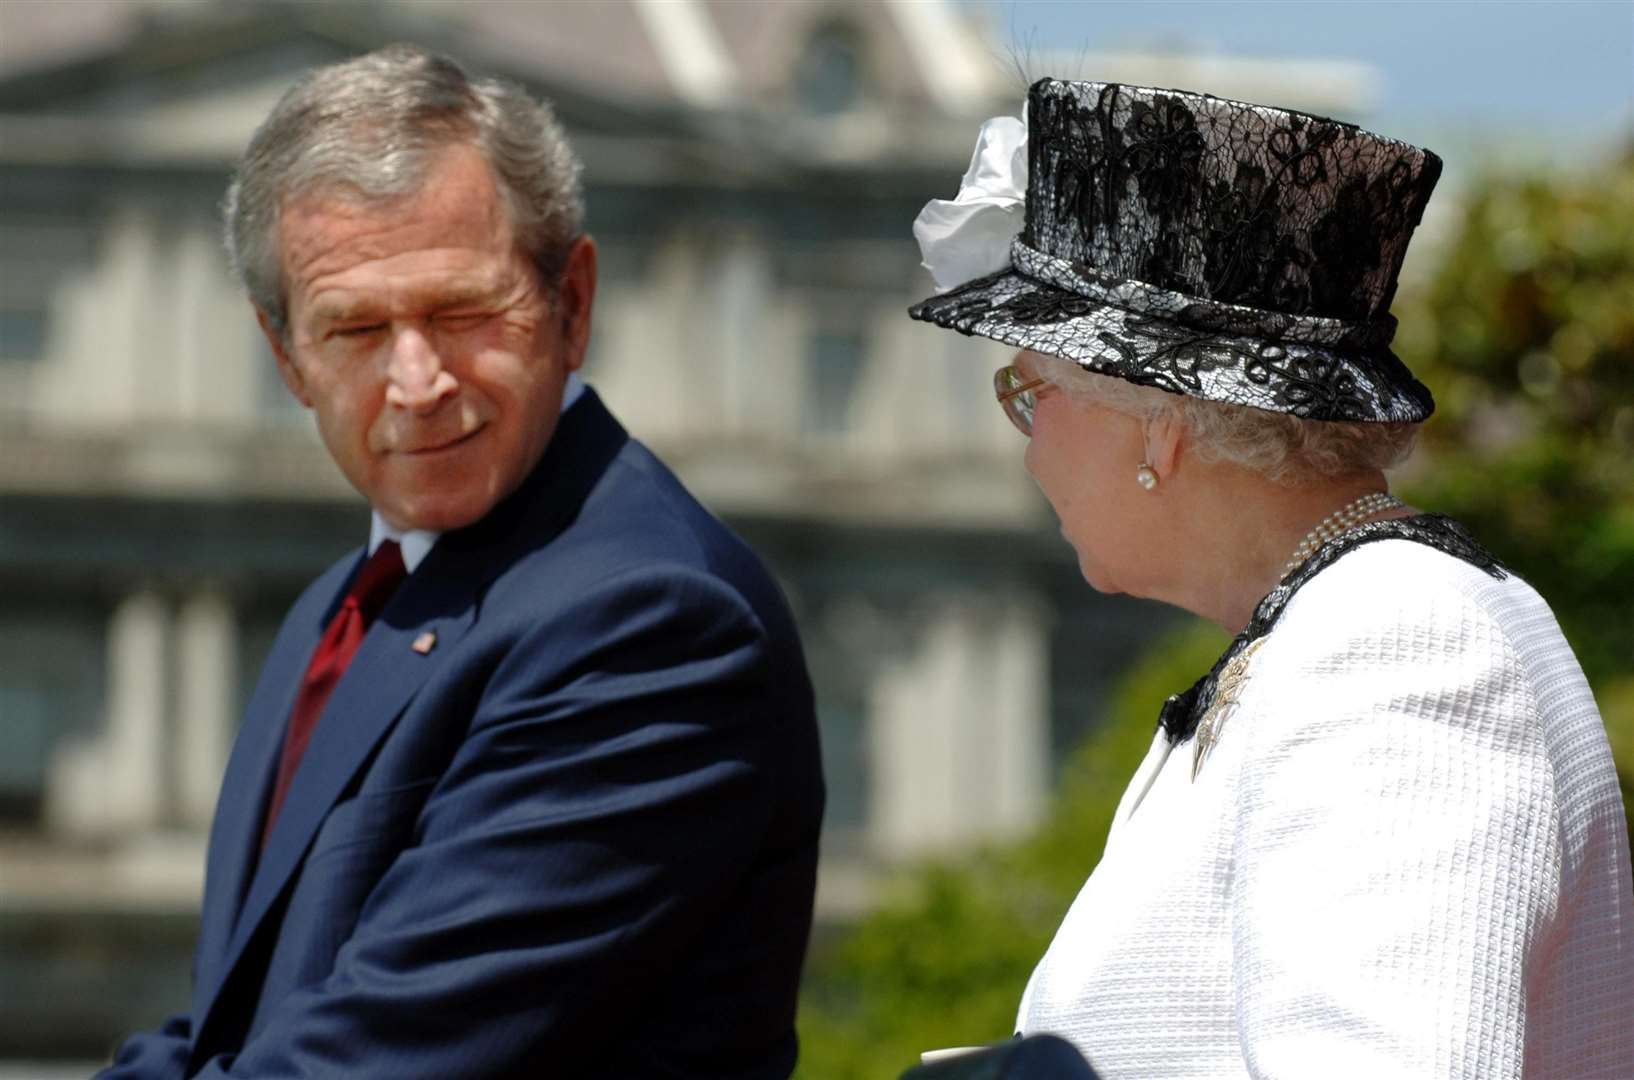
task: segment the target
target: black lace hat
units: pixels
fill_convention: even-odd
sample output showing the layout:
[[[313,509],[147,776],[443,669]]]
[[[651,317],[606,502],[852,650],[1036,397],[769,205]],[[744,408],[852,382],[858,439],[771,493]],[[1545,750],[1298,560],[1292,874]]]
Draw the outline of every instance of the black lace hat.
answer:
[[[1397,322],[1388,312],[1405,251],[1442,168],[1434,153],[1327,118],[1176,90],[1044,79],[1032,85],[1027,101],[1025,223],[1010,244],[1008,265],[911,307],[912,318],[1072,360],[1089,370],[1174,392],[1321,420],[1421,421],[1434,410],[1431,396],[1389,348]]]

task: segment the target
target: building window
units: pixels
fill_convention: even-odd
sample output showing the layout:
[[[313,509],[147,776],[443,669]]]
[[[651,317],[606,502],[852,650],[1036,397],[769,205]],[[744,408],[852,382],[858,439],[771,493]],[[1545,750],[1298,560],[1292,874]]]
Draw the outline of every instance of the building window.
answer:
[[[856,843],[864,833],[868,820],[870,775],[868,765],[867,742],[868,734],[866,709],[858,702],[836,703],[819,704],[818,712],[821,735],[821,749],[827,798],[824,820],[825,839]]]
[[[32,361],[38,359],[44,350],[48,320],[46,312],[39,308],[26,308],[14,306],[5,295],[0,295],[0,362]]]
[[[75,275],[88,273],[95,255],[95,233],[90,223],[22,213],[0,216],[0,363],[36,362],[44,355],[52,328],[52,308],[61,287]]]
[[[7,597],[6,611],[0,615],[0,732],[4,732],[5,752],[0,755],[0,821],[38,824],[43,807],[53,759],[65,736],[91,736],[98,728],[104,703],[103,650],[104,613],[58,600],[34,604]]]
[[[856,330],[820,325],[809,338],[806,355],[806,391],[803,396],[804,426],[809,435],[840,435],[852,428],[852,410],[864,364],[865,352],[863,335]]]
[[[819,115],[834,115],[852,110],[859,105],[862,97],[862,49],[857,34],[844,25],[828,25],[817,30],[809,40],[799,59],[794,78],[794,92],[799,103],[809,112]]]

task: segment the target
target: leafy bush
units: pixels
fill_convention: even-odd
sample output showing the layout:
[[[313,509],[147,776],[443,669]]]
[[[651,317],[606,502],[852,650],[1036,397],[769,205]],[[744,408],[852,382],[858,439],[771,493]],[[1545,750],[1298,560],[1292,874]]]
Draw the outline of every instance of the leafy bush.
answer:
[[[1623,780],[1625,809],[1634,808],[1634,380],[1634,159],[1634,153],[1601,172],[1568,179],[1494,178],[1469,192],[1463,224],[1427,287],[1401,296],[1394,308],[1402,323],[1396,350],[1436,393],[1438,412],[1426,425],[1423,447],[1399,485],[1410,501],[1454,515],[1550,602],[1595,691]]]

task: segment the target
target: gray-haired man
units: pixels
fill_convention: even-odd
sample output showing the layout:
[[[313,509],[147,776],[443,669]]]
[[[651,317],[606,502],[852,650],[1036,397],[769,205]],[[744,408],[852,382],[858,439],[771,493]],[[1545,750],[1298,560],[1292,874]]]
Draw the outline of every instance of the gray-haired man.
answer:
[[[822,794],[810,687],[787,607],[760,565],[579,383],[596,282],[596,246],[582,231],[577,163],[550,113],[510,86],[468,79],[452,61],[396,46],[310,75],[284,98],[251,142],[228,196],[228,245],[290,391],[312,411],[331,457],[374,508],[368,547],[343,558],[295,603],[273,647],[231,758],[213,829],[191,1011],[123,1044],[105,1077],[786,1077],[794,1068],[794,995],[809,925]]]

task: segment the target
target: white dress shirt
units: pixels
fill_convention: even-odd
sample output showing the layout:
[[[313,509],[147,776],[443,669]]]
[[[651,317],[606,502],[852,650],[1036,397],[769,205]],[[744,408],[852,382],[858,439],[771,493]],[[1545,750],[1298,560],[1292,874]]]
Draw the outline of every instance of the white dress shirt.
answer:
[[[1073,1041],[1105,1077],[1563,1077],[1634,1077],[1634,889],[1619,787],[1601,720],[1577,662],[1545,603],[1518,577],[1500,580],[1433,548],[1395,538],[1356,548],[1304,584],[1248,662],[1239,697],[1194,782],[1192,739],[1171,748],[1161,730],[1123,797],[1103,853],[1030,980],[1017,1021],[1023,1033],[1054,1032]]]

